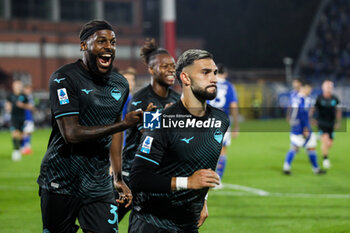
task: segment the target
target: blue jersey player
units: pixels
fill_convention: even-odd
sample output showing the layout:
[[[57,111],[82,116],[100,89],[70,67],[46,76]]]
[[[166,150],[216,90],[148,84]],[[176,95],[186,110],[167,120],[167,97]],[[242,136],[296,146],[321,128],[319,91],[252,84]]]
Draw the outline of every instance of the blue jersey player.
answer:
[[[292,85],[293,89],[290,93],[289,99],[289,103],[286,116],[287,121],[290,122],[290,116],[292,109],[291,107],[292,101],[297,95],[302,85],[303,81],[301,78],[296,78],[292,81]]]
[[[34,125],[33,110],[35,105],[34,100],[32,93],[32,86],[29,84],[25,84],[23,90],[24,94],[27,95],[28,100],[28,104],[31,105],[31,109],[26,109],[25,112],[25,118],[23,132],[22,143],[21,147],[22,145],[21,151],[23,155],[28,155],[32,153],[31,144],[31,135],[34,131]]]
[[[209,104],[224,111],[231,119],[231,122],[233,119],[233,126],[232,137],[237,137],[239,128],[238,121],[238,100],[236,91],[234,86],[230,82],[226,80],[228,74],[225,67],[221,64],[217,64],[218,70],[217,95],[214,100],[209,101]],[[226,132],[223,141],[223,146],[216,171],[220,177],[222,179],[226,165],[227,158],[226,155],[226,147],[231,144],[231,132]],[[216,188],[222,187],[222,183],[221,185]]]
[[[290,135],[291,147],[286,156],[285,161],[283,167],[283,172],[288,175],[292,174],[291,173],[291,164],[294,158],[300,147],[304,147],[308,154],[312,167],[313,172],[316,174],[323,174],[326,172],[320,169],[317,162],[317,157],[315,149],[316,147],[316,135],[312,131],[309,119],[309,112],[312,105],[312,100],[309,95],[310,95],[312,89],[310,83],[303,83],[298,94],[293,97],[291,105],[292,109],[290,118],[291,126],[291,131]]]

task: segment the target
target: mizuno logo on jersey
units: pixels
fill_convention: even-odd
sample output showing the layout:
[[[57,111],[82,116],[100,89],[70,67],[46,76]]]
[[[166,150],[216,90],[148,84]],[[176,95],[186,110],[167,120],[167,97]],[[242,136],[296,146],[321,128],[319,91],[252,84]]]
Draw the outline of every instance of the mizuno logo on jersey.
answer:
[[[66,88],[60,88],[62,89],[58,89],[57,92],[60,105],[68,104],[69,102],[68,94],[66,90]]]
[[[133,101],[131,104],[135,106],[136,106],[141,103],[143,102],[141,101]]]
[[[194,139],[193,135],[192,137],[187,139],[188,138],[182,138],[181,141],[183,141],[187,143],[188,145],[189,143],[192,139]]]
[[[67,78],[61,78],[59,79],[57,78],[53,80],[58,83],[59,83]]]
[[[86,92],[84,93],[88,94],[93,91],[93,89],[89,90],[85,89],[81,89],[81,91]]]

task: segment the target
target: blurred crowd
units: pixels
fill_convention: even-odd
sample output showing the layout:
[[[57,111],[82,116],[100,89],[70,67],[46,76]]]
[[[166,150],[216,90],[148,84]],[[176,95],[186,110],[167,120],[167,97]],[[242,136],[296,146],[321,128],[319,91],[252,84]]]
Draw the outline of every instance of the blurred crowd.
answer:
[[[313,81],[322,80],[329,78],[335,81],[344,81],[346,77],[350,77],[349,67],[350,68],[350,0],[331,0],[326,6],[323,12],[320,20],[317,26],[316,37],[316,42],[313,48],[308,51],[307,62],[302,65],[302,74]]]

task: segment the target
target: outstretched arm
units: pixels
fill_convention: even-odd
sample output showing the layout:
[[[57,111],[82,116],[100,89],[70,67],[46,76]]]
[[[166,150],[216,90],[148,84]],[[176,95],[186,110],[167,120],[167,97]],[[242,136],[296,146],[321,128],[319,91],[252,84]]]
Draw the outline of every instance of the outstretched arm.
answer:
[[[74,144],[83,142],[90,141],[110,135],[124,130],[137,124],[142,118],[142,111],[135,111],[128,113],[123,121],[119,121],[115,123],[110,125],[100,126],[83,126],[79,124],[79,115],[67,116],[61,117],[56,120],[61,133],[66,143]]]

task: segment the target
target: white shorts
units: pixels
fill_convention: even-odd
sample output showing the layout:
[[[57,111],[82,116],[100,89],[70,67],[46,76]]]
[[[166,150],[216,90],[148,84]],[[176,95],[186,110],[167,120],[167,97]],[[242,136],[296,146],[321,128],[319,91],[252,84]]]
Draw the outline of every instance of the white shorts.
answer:
[[[34,132],[34,123],[35,122],[26,120],[24,123],[24,125],[23,132],[26,133],[30,133]]]
[[[231,133],[233,133],[229,131],[224,134],[223,142],[223,146],[229,146],[231,143]]]
[[[299,147],[311,148],[315,148],[317,144],[317,138],[315,133],[311,133],[311,137],[310,138],[307,142],[306,141],[306,140],[302,134],[290,134],[290,140],[292,145]],[[305,141],[306,143],[305,145]]]

